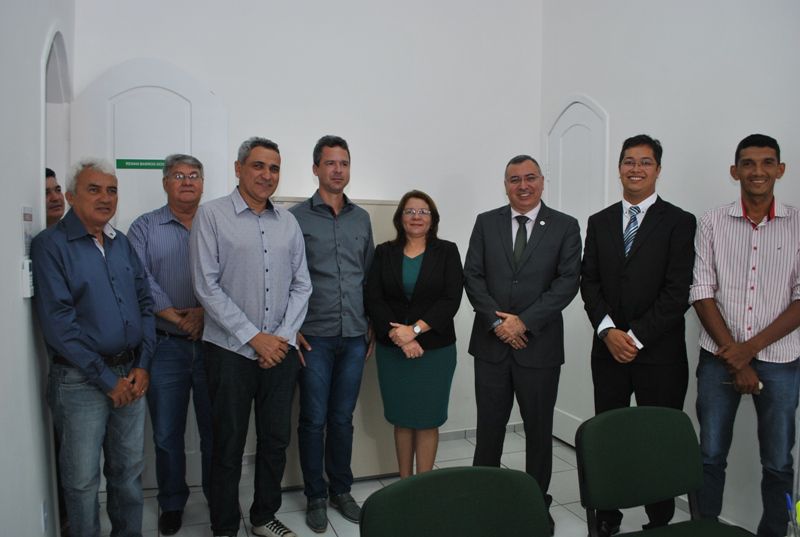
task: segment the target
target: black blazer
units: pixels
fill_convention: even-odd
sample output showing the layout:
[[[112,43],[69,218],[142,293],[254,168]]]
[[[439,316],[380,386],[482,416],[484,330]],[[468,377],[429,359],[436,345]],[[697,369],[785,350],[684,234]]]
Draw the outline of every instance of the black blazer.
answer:
[[[454,343],[456,339],[453,319],[460,305],[463,288],[463,272],[461,260],[456,244],[445,240],[435,239],[427,244],[419,275],[410,301],[406,298],[402,283],[403,246],[387,242],[377,246],[367,281],[366,292],[366,307],[378,341],[388,345],[394,345],[389,338],[390,322],[408,324],[423,319],[432,329],[416,338],[422,349],[440,348]]]
[[[696,221],[693,215],[659,198],[648,210],[645,218],[635,237],[630,254],[626,257],[624,253],[622,222],[622,202],[617,203],[589,217],[582,267],[581,293],[587,314],[595,332],[592,349],[592,359],[614,360],[605,344],[596,336],[596,329],[605,316],[609,315],[619,329],[626,331],[631,330],[644,346],[635,359],[640,363],[678,363],[687,362],[684,315],[689,306],[688,300],[694,261],[694,240]]]
[[[499,362],[511,356],[519,364],[526,367],[556,367],[564,362],[563,327],[562,311],[578,293],[580,270],[581,242],[578,222],[575,218],[550,208],[542,203],[519,267],[514,268],[511,210],[509,205],[481,214],[477,217],[465,262],[465,289],[475,311],[469,351],[476,359],[492,362]],[[528,343],[525,349],[515,350],[498,339],[492,329],[497,310],[518,315],[527,327]]]

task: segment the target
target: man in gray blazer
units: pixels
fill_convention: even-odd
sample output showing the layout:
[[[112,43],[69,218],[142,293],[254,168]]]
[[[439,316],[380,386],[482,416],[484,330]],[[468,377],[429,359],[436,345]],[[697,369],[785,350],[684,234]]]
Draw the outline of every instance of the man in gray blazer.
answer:
[[[479,215],[474,226],[464,266],[465,289],[476,313],[468,352],[475,357],[475,379],[477,410],[477,435],[473,465],[499,466],[507,422],[516,396],[526,432],[526,471],[538,481],[549,507],[552,499],[547,492],[551,476],[553,412],[557,394],[560,367],[564,360],[562,311],[577,294],[580,274],[581,241],[578,222],[572,217],[547,207],[541,200],[545,180],[536,160],[526,154],[511,158],[506,167],[504,184],[510,204]]]

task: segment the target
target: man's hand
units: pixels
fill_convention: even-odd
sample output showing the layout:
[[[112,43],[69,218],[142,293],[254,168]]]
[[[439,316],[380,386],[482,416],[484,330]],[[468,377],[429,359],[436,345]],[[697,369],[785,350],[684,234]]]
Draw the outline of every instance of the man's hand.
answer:
[[[520,350],[526,348],[528,340],[527,336],[524,334],[520,336],[511,340],[507,343],[515,350]]]
[[[180,320],[176,324],[178,328],[188,333],[190,340],[198,340],[202,337],[204,322],[204,310],[200,307],[195,308],[188,308],[181,310],[177,310],[180,316]]]
[[[417,341],[412,341],[400,347],[407,359],[412,359],[421,357],[424,353],[424,351]]]
[[[282,337],[260,332],[247,343],[257,352],[259,366],[266,369],[279,364],[285,357],[288,351],[289,345],[287,340]]]
[[[411,326],[400,324],[401,323],[389,322],[392,327],[389,332],[389,336],[393,343],[398,346],[401,347],[415,340],[417,336],[414,332]]]
[[[635,359],[638,353],[638,349],[633,339],[625,332],[616,328],[611,328],[603,340],[612,356],[618,363],[628,363]]]
[[[312,348],[303,335],[298,331],[296,337],[297,349],[298,357],[300,361],[302,367],[306,367],[306,363],[304,357],[303,350],[310,351],[312,350]]]
[[[745,394],[760,394],[760,381],[754,369],[749,365],[747,365],[732,375],[734,388],[740,393]]]
[[[147,370],[142,368],[132,368],[128,374],[127,379],[130,383],[132,392],[137,400],[146,394],[149,387],[149,374]]]
[[[729,370],[734,374],[749,365],[750,361],[754,358],[758,351],[750,342],[746,341],[740,343],[736,342],[732,342],[719,347],[715,355],[724,361]]]
[[[112,399],[114,408],[119,408],[127,405],[136,400],[137,398],[135,394],[134,389],[128,378],[121,377],[112,391],[106,393]]]
[[[495,313],[502,321],[494,330],[496,336],[502,341],[509,344],[514,340],[516,340],[525,334],[527,329],[523,321],[516,315],[498,311]]]
[[[367,349],[365,357],[365,361],[367,360],[374,354],[376,342],[376,338],[374,330],[372,326],[371,321],[368,326],[367,339]]]

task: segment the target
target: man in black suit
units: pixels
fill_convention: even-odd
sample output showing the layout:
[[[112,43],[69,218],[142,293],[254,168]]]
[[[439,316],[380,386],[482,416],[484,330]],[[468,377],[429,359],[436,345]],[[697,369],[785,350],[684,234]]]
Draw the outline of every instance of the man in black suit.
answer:
[[[553,415],[561,366],[564,360],[562,311],[577,294],[579,283],[581,242],[578,222],[572,217],[547,207],[541,200],[545,180],[536,161],[531,156],[521,155],[511,159],[506,167],[504,185],[510,204],[479,215],[474,226],[464,267],[466,292],[476,312],[468,351],[475,357],[475,379],[477,410],[477,433],[474,465],[499,466],[506,427],[516,394],[526,433],[526,471],[538,481],[549,507],[552,498],[547,493],[551,476]]]
[[[660,142],[644,134],[625,139],[619,158],[619,173],[623,190],[623,199],[589,218],[582,267],[581,292],[587,314],[595,332],[591,355],[596,413],[628,406],[633,393],[639,406],[662,406],[682,409],[688,382],[688,368],[684,329],[684,315],[687,309],[694,259],[693,243],[696,225],[694,216],[658,197],[655,191],[663,151]],[[644,529],[667,525],[674,513],[674,500],[645,506],[650,520]],[[618,511],[601,511],[597,514],[600,536],[609,536],[619,531],[622,514]]]

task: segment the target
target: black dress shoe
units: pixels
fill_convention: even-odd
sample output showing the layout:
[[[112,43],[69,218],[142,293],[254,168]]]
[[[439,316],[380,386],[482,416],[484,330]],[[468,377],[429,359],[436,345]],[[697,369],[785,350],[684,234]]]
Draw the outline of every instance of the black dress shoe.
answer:
[[[182,523],[182,510],[178,510],[174,511],[163,511],[159,518],[159,530],[162,535],[172,535],[176,533],[180,530]]]
[[[598,533],[599,537],[610,537],[620,532],[620,525],[612,526],[608,521],[602,521],[598,529]]]

